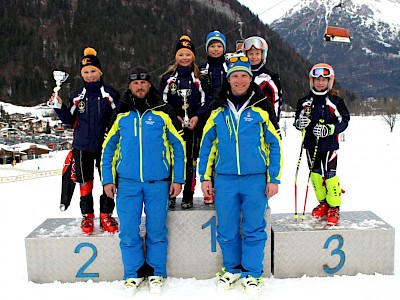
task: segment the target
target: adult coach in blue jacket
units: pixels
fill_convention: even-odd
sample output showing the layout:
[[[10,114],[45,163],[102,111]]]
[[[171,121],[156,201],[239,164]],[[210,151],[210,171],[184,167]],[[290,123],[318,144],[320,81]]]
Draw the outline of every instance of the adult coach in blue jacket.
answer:
[[[265,244],[267,237],[265,230],[266,224],[264,216],[268,206],[268,199],[277,193],[280,181],[282,160],[280,137],[268,113],[270,102],[265,98],[260,89],[252,80],[251,66],[247,57],[242,56],[229,58],[227,77],[228,83],[223,85],[221,90],[209,107],[209,116],[204,127],[202,140],[200,148],[200,164],[199,169],[202,190],[205,196],[209,196],[212,189],[211,180],[213,164],[215,168],[215,207],[218,221],[217,236],[222,252],[225,273],[218,280],[218,290],[228,290],[242,277],[242,285],[246,293],[253,295],[258,293],[260,280],[263,272],[263,261]]]
[[[185,143],[182,137],[182,127],[173,109],[169,104],[162,101],[161,97],[153,87],[147,70],[138,66],[129,73],[129,87],[121,101],[129,111],[118,115],[104,142],[101,163],[102,181],[106,194],[113,199],[117,191],[116,181],[118,177],[118,193],[116,199],[117,210],[120,222],[120,246],[124,268],[125,290],[128,295],[134,294],[147,275],[151,293],[159,293],[164,279],[167,275],[166,265],[167,249],[167,233],[166,222],[168,210],[169,196],[176,197],[181,191],[182,185],[185,181]],[[139,235],[143,205],[146,216],[146,255],[144,255],[142,241]]]

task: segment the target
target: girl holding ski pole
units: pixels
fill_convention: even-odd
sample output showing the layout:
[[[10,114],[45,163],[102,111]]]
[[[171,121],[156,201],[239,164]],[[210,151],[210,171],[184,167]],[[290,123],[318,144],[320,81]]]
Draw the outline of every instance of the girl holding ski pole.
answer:
[[[304,139],[303,143],[306,150],[307,158],[310,169],[310,177],[319,205],[312,210],[312,216],[316,219],[321,219],[327,217],[327,226],[336,226],[339,220],[339,211],[341,203],[341,190],[339,179],[336,173],[339,144],[338,135],[347,128],[350,119],[350,115],[343,99],[338,96],[338,92],[333,89],[334,80],[335,76],[333,68],[329,65],[324,63],[320,63],[313,66],[309,74],[310,90],[310,94],[298,100],[294,126],[300,130],[305,131]]]

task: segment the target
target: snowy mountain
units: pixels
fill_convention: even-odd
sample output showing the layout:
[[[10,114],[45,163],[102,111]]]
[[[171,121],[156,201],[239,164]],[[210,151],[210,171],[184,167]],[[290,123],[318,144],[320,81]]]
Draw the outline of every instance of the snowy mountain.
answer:
[[[270,24],[271,28],[278,32],[282,37],[304,57],[312,63],[325,62],[330,63],[336,71],[336,77],[343,87],[352,91],[363,98],[372,97],[378,98],[389,97],[400,98],[400,74],[399,70],[400,46],[400,19],[398,15],[400,8],[400,0],[347,0],[343,1],[319,0],[302,0],[290,9],[280,18]],[[330,26],[343,27],[349,30],[352,41],[351,45],[336,44],[324,42],[323,35],[328,24]]]

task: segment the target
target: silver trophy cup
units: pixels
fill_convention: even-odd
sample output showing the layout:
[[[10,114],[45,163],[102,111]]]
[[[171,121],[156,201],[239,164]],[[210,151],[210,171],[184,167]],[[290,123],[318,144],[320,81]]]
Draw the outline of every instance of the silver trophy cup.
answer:
[[[190,95],[191,93],[191,89],[180,89],[178,90],[177,91],[178,95],[183,98],[184,105],[183,103],[182,109],[184,110],[185,114],[182,125],[184,128],[190,127],[189,118],[187,112],[189,105],[187,101],[187,99]]]
[[[53,108],[61,108],[62,105],[59,103],[57,99],[58,93],[61,88],[62,83],[66,81],[69,75],[69,74],[63,71],[53,71],[53,76],[56,82],[56,87],[53,88],[54,96],[53,101],[49,101],[48,100],[47,105]]]

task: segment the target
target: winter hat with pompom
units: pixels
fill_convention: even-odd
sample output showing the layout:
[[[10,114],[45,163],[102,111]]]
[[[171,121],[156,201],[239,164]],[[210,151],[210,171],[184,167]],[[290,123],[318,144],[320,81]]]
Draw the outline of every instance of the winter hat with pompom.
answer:
[[[215,41],[219,42],[223,45],[224,53],[226,52],[226,39],[225,35],[218,31],[213,31],[209,33],[206,38],[206,52],[208,52],[208,47],[210,46],[211,42],[215,42]]]
[[[84,70],[88,68],[93,68],[97,70],[100,74],[101,75],[103,75],[100,62],[98,58],[97,57],[97,52],[95,49],[88,47],[84,49],[84,56],[81,61],[81,75],[82,75]]]
[[[180,38],[178,44],[177,42],[175,57],[177,57],[180,52],[184,50],[187,50],[191,52],[193,56],[194,59],[195,55],[195,47],[193,43],[191,42],[191,38],[187,35],[182,35]]]

